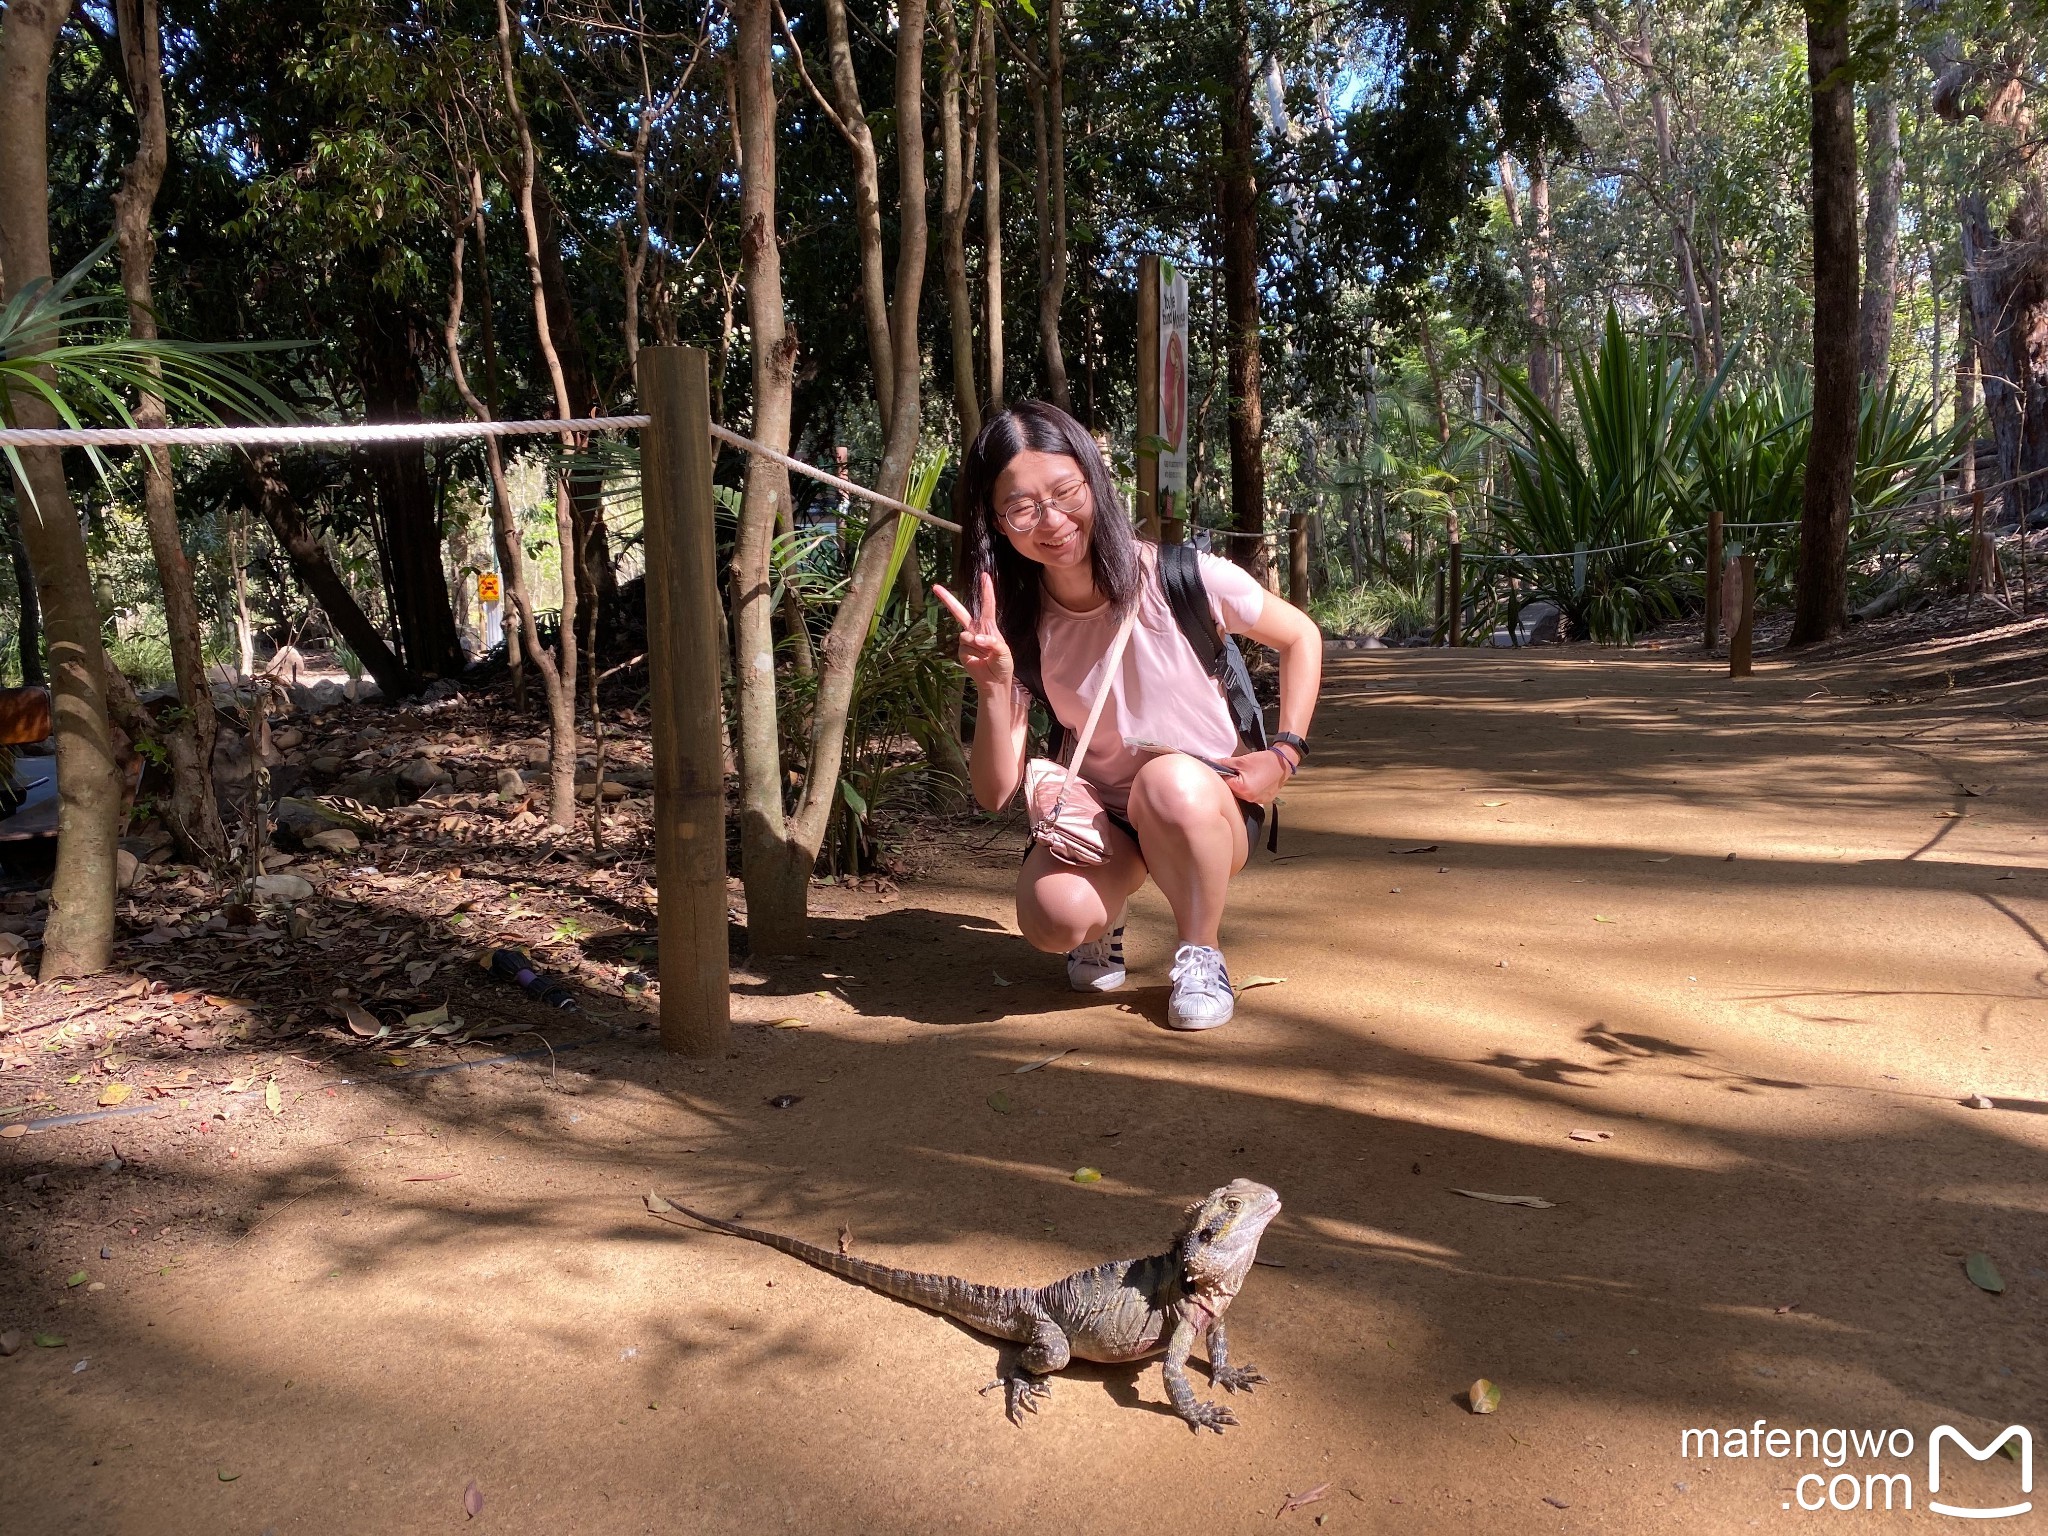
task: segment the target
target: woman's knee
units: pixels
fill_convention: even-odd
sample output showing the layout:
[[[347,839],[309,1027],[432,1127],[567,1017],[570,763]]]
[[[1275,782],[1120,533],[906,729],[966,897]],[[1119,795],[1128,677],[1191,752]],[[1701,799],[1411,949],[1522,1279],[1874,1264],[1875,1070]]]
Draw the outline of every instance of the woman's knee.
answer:
[[[1155,758],[1143,766],[1134,780],[1130,801],[1133,819],[1155,820],[1185,826],[1215,816],[1229,797],[1221,777],[1211,768],[1187,755],[1178,753]]]
[[[1064,953],[1087,941],[1089,932],[1103,921],[1102,901],[1085,880],[1066,875],[1053,875],[1020,889],[1017,907],[1019,926],[1023,936],[1035,949],[1047,953]]]

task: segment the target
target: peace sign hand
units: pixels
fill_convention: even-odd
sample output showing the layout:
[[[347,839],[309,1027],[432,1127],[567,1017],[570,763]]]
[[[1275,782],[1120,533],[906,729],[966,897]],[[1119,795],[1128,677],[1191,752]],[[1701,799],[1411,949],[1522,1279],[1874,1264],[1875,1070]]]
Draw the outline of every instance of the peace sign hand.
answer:
[[[943,586],[935,584],[932,591],[962,629],[957,659],[983,690],[1010,685],[1015,679],[1014,657],[996,622],[997,605],[992,576],[984,571],[980,579],[980,598],[977,614],[972,614]]]

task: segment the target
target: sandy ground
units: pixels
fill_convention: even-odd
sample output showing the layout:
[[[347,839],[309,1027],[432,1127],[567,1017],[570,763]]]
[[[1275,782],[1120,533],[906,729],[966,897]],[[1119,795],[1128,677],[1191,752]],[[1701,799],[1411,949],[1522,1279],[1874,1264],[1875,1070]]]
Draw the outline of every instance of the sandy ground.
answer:
[[[0,1201],[40,1239],[0,1288],[0,1324],[65,1340],[0,1360],[0,1528],[13,1532],[1240,1531],[1272,1527],[1286,1495],[1325,1491],[1279,1523],[1375,1532],[1927,1528],[1929,1431],[2048,1430],[2048,772],[2040,622],[2030,632],[1797,666],[1769,660],[1745,683],[1695,659],[1604,653],[1348,653],[1332,660],[1313,764],[1286,801],[1281,859],[1258,855],[1236,889],[1225,937],[1235,976],[1285,978],[1246,992],[1229,1029],[1187,1038],[1160,1029],[1171,932],[1152,892],[1135,904],[1131,990],[1088,1001],[1014,937],[1007,901],[1016,841],[976,830],[892,899],[821,889],[818,956],[735,974],[736,1048],[708,1065],[658,1057],[645,1034],[477,1070],[378,1080],[339,1061],[295,1086],[275,1118],[248,1098],[0,1142]],[[831,1245],[844,1225],[860,1255],[992,1281],[1038,1281],[1115,1254],[1154,1251],[1187,1199],[1238,1174],[1275,1185],[1287,1204],[1231,1317],[1233,1350],[1269,1375],[1227,1436],[1193,1435],[1167,1413],[1157,1368],[1074,1368],[1024,1430],[1002,1419],[986,1340],[750,1244],[659,1224],[641,1208],[649,1188]],[[1908,1430],[1909,1455],[1738,1459],[1682,1454],[1684,1429]],[[2016,1500],[2017,1467],[1948,1456],[1937,1498],[1982,1506]],[[1913,1512],[1805,1513],[1797,1502],[1885,1495],[1878,1471],[1910,1478]],[[1964,1275],[1969,1254],[1989,1255],[2007,1289],[1988,1295]],[[19,1181],[42,1171],[69,1199],[31,1210]],[[1501,1386],[1498,1413],[1469,1414],[1464,1393],[1482,1375]],[[1488,1203],[1458,1190],[1542,1197],[1548,1210]]]

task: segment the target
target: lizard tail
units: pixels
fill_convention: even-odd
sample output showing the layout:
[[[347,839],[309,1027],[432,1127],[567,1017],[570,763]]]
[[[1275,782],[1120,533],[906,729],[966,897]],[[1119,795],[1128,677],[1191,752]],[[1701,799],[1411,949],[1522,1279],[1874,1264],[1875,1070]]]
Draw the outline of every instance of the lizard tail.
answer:
[[[718,1231],[763,1244],[892,1298],[936,1312],[949,1315],[962,1310],[969,1284],[951,1276],[910,1271],[865,1261],[768,1230],[754,1228],[697,1211],[670,1200],[676,1211]]]

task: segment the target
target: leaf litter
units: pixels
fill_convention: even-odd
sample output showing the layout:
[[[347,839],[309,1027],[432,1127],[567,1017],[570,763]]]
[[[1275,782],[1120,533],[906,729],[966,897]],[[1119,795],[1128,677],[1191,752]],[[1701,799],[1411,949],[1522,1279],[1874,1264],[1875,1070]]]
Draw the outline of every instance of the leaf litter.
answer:
[[[1459,1188],[1454,1188],[1451,1192],[1489,1203],[1537,1209],[1555,1209],[1555,1203],[1537,1196],[1491,1193]]]

